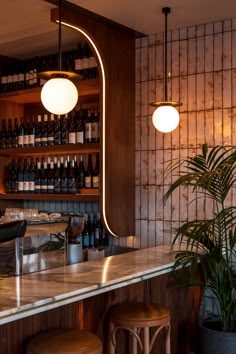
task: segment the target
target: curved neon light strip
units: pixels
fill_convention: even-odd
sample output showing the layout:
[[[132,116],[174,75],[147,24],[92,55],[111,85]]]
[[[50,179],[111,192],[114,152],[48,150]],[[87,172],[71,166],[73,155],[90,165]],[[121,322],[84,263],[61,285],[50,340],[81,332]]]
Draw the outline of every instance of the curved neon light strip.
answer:
[[[71,25],[65,22],[61,22],[61,24],[73,29],[74,29],[83,34],[92,46],[96,54],[99,61],[100,66],[102,74],[102,113],[103,111],[102,118],[102,124],[103,138],[102,145],[103,149],[102,154],[103,161],[102,166],[103,164],[102,171],[103,171],[102,176],[103,174],[102,183],[102,193],[103,219],[107,229],[113,236],[118,237],[110,228],[107,221],[106,214],[105,193],[105,115],[105,72],[103,63],[99,52],[95,44],[88,34],[78,27],[73,25]]]

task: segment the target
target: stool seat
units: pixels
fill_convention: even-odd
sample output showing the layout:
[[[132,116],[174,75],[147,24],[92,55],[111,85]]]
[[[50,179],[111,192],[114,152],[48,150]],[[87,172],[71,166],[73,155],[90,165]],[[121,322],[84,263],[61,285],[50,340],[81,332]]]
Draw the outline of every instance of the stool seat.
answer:
[[[116,338],[118,330],[124,330],[128,331],[132,338],[132,354],[138,354],[138,349],[137,345],[139,345],[141,352],[145,354],[151,353],[155,341],[158,335],[161,331],[165,331],[165,353],[170,354],[170,312],[166,307],[157,304],[135,303],[126,303],[120,304],[112,308],[109,314],[110,328],[110,354],[115,354],[116,344]],[[150,335],[150,328],[156,328],[151,337]],[[143,331],[143,335],[141,334],[141,330]]]
[[[149,304],[141,303],[126,303],[117,306],[112,309],[110,313],[110,318],[112,322],[119,326],[149,327],[153,327],[162,325],[170,320],[170,313],[168,309],[160,305]]]
[[[92,333],[88,331],[77,329],[51,329],[44,332],[39,333],[31,338],[27,345],[27,354],[102,354],[102,342],[97,336]]]

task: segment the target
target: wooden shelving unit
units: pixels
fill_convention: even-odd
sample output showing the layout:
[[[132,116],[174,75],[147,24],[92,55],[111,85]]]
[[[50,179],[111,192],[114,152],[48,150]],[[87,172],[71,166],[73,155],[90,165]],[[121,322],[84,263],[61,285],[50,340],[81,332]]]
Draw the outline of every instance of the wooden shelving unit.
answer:
[[[63,200],[84,201],[98,201],[100,197],[99,191],[95,189],[91,189],[89,192],[91,193],[81,194],[43,194],[17,193],[5,194],[7,193],[0,193],[0,200],[38,200],[38,201],[42,200],[46,201],[59,200]]]
[[[100,151],[100,147],[99,143],[94,143],[88,144],[90,143],[86,144],[74,144],[58,145],[48,146],[30,147],[16,148],[4,149],[0,149],[0,156],[12,157],[31,156],[37,156],[60,155],[70,154],[85,153],[95,153]]]
[[[41,101],[40,96],[41,88],[43,87],[37,87],[35,88],[30,88],[28,89],[11,92],[4,93],[0,94],[0,101],[4,101],[13,103],[22,104],[37,103]],[[88,80],[83,80],[78,82],[77,85],[79,96],[83,96],[85,100],[89,98],[87,96],[93,95],[92,96],[98,95],[100,91],[99,84],[99,79],[92,79]]]

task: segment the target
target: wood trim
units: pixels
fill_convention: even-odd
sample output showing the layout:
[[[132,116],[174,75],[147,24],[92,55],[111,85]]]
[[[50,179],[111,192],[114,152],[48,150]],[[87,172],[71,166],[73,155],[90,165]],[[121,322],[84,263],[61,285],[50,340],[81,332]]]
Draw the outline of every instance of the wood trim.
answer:
[[[62,15],[62,20],[67,23],[73,25],[77,25],[87,33],[93,41],[98,49],[104,64],[106,92],[105,102],[106,116],[105,126],[106,134],[101,137],[103,142],[106,141],[105,153],[105,175],[106,179],[105,190],[105,204],[106,210],[103,210],[102,199],[100,208],[103,213],[103,218],[105,221],[104,212],[110,229],[118,236],[123,236],[134,235],[134,228],[135,214],[134,210],[135,196],[135,189],[134,185],[135,179],[134,139],[135,115],[135,38],[127,33],[119,30],[108,23],[102,23],[77,11],[73,11],[63,8]],[[51,11],[51,19],[55,22],[58,18],[58,9],[56,8]],[[100,115],[103,113],[101,105],[100,111]],[[101,79],[101,67],[99,78]],[[104,192],[102,187],[101,196]]]

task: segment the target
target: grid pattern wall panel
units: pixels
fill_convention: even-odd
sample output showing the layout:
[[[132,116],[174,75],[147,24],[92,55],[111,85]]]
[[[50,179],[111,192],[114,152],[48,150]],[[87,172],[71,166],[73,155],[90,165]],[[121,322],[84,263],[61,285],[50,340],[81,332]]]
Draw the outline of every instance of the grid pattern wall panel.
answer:
[[[180,125],[173,133],[163,134],[155,130],[152,124],[152,116],[153,108],[148,105],[152,101],[163,99],[163,33],[152,35],[136,40],[136,150],[135,154],[136,162],[136,235],[131,241],[133,246],[146,247],[170,242],[173,236],[170,231],[182,222],[188,219],[200,218],[206,216],[206,210],[212,209],[212,205],[196,198],[188,189],[181,189],[175,192],[166,204],[162,204],[162,198],[173,178],[164,178],[164,171],[170,159],[192,156],[200,152],[201,145],[206,142],[211,147],[220,144],[228,145],[236,143],[236,19],[228,20],[169,31],[168,36],[168,94],[170,100],[180,101],[184,104],[180,108]],[[235,203],[233,196],[229,199],[229,203]]]

